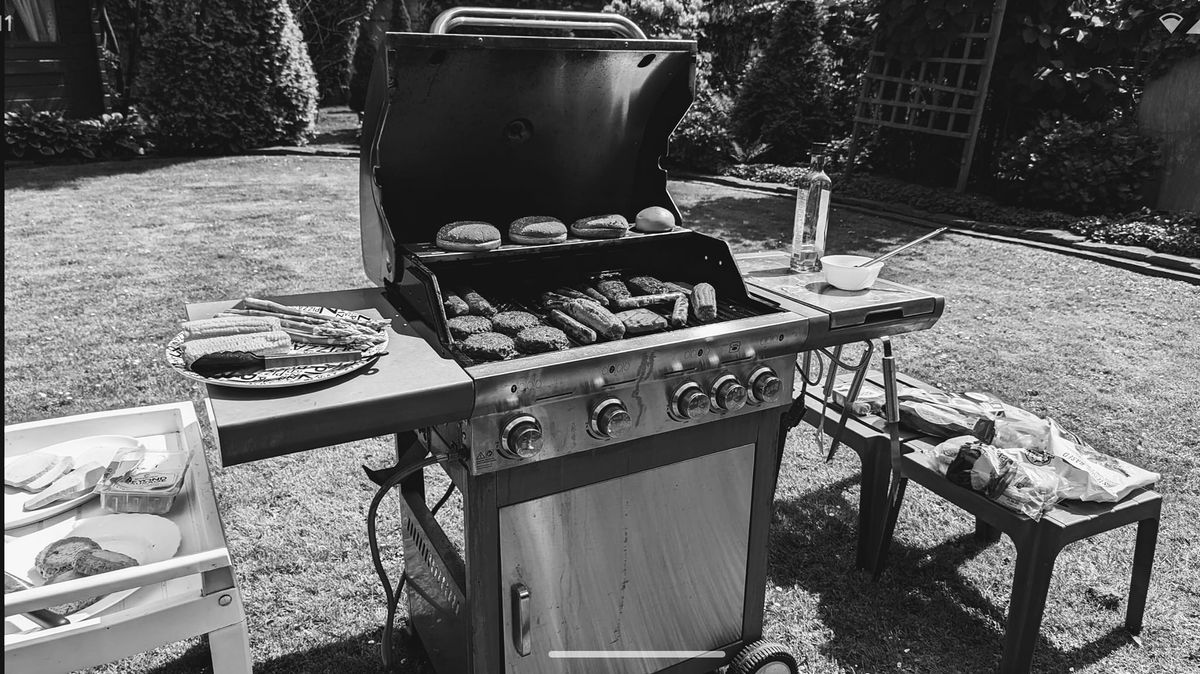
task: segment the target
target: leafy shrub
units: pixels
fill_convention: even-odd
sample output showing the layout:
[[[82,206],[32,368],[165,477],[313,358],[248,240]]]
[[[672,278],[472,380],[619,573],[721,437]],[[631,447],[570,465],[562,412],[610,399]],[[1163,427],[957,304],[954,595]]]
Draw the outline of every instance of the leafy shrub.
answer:
[[[865,67],[872,44],[872,36],[875,25],[875,18],[872,11],[876,3],[872,0],[832,0],[826,4],[826,17],[821,29],[823,43],[829,48],[832,64],[832,74],[829,94],[834,108],[837,125],[835,133],[848,135],[851,130],[855,104],[859,93],[860,79]]]
[[[4,113],[5,158],[59,157],[83,158],[89,160],[102,160],[124,158],[141,155],[152,147],[146,136],[146,125],[136,112],[105,114],[95,119],[65,119],[60,112],[36,111],[26,105],[19,110]]]
[[[288,4],[283,0],[154,0],[153,7],[141,6],[146,26],[142,39],[142,54],[134,86],[135,98],[151,120],[163,150],[178,153],[236,153],[246,149],[277,144],[301,144],[311,136],[316,113],[317,86],[308,54]]]
[[[1119,116],[1100,122],[1082,122],[1052,112],[1043,116],[1035,128],[1003,150],[998,159],[997,177],[1001,184],[1001,194],[1010,201],[1057,208],[1082,214],[1123,212],[1139,207],[1142,202],[1143,184],[1152,179],[1159,164],[1159,151],[1155,143],[1139,134],[1135,123],[1129,117]]]
[[[360,21],[369,11],[373,0],[289,0],[290,6],[304,37],[317,81],[320,100],[323,104],[340,104],[345,102]]]
[[[821,40],[822,19],[818,6],[809,0],[793,0],[780,11],[772,25],[771,39],[766,49],[748,73],[737,98],[733,112],[736,135],[742,139],[758,139],[771,145],[770,159],[783,163],[805,160],[812,144],[828,140],[840,123],[831,93],[833,64],[828,49]]]
[[[710,0],[707,4],[709,19],[705,26],[700,48],[710,53],[712,58],[712,70],[711,83],[724,91],[734,91],[740,85],[756,51],[765,43],[770,34],[772,22],[780,3],[776,0],[761,2],[746,2],[742,0]]]
[[[734,151],[730,131],[730,113],[734,104],[730,97],[714,89],[709,82],[709,62],[703,57],[697,69],[695,98],[692,105],[671,136],[669,150],[669,160],[675,165],[703,171],[715,171],[728,161]]]
[[[617,13],[632,20],[651,38],[678,39],[694,39],[700,36],[708,19],[703,0],[612,0],[605,6],[604,11]]]

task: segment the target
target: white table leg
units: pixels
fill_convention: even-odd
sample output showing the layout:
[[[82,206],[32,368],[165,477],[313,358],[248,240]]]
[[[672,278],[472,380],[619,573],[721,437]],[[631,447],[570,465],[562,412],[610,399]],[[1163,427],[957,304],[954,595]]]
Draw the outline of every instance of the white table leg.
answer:
[[[244,620],[206,634],[209,643],[214,674],[250,674],[252,670],[248,635]]]

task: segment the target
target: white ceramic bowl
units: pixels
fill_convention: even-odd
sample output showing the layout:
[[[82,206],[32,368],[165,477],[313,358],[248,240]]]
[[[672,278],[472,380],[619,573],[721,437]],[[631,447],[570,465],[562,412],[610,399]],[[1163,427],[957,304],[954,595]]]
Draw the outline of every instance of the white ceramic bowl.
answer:
[[[847,291],[857,291],[871,288],[885,264],[881,263],[873,264],[867,267],[858,267],[854,266],[872,259],[868,257],[853,255],[833,255],[821,257],[821,263],[827,283],[839,289]]]

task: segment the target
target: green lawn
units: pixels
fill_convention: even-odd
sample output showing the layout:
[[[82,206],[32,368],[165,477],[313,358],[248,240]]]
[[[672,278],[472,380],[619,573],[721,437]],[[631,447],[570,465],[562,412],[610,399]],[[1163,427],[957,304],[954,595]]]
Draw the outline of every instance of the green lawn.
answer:
[[[1182,672],[1200,669],[1200,558],[1193,528],[1200,519],[1200,426],[1195,409],[1200,373],[1195,352],[1200,303],[1197,288],[1028,248],[949,234],[890,261],[882,277],[943,293],[947,312],[935,329],[895,339],[902,370],[950,389],[985,389],[1057,420],[1105,450],[1161,473],[1165,509],[1141,648],[1121,632],[1133,538],[1131,528],[1072,545],[1059,556],[1034,669],[1057,672]],[[203,397],[202,389],[168,371],[161,354],[187,302],[366,286],[359,259],[356,159],[241,157],[12,169],[5,177],[5,423]],[[827,465],[806,431],[796,431],[788,444],[771,537],[766,636],[790,645],[810,672],[957,672],[990,670],[1000,649],[1014,554],[1007,540],[982,550],[971,543],[971,521],[914,486],[902,512],[889,571],[877,586],[853,567],[858,465],[849,450]],[[388,439],[381,438],[215,471],[214,480],[247,609],[257,672],[378,672],[377,642],[384,617],[383,599],[370,565],[363,518],[373,490],[358,466],[388,463]],[[723,236],[739,251],[781,247],[787,238],[792,206],[786,199],[697,183],[676,184],[672,191],[694,227]],[[921,234],[914,226],[834,210],[830,250],[875,253]],[[194,672],[207,665],[207,645],[196,640],[100,668],[101,672]],[[402,638],[404,672],[429,672],[416,644]],[[396,537],[386,536],[384,557],[397,558]],[[457,500],[443,511],[450,523],[458,520]],[[396,518],[386,516],[380,530],[395,532]]]

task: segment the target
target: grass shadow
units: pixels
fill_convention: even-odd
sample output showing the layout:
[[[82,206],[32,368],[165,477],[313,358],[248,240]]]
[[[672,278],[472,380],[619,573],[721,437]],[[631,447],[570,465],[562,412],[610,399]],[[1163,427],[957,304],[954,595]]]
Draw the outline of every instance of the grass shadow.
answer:
[[[381,630],[372,630],[335,642],[254,663],[253,669],[256,674],[310,674],[334,672],[350,672],[365,674],[385,671],[379,656]],[[394,662],[396,666],[390,671],[402,674],[435,674],[433,669],[418,638],[408,635],[404,629],[402,620],[398,620],[395,635]],[[149,670],[146,674],[193,674],[197,672],[212,671],[211,654],[207,639],[199,639],[176,659]]]
[[[209,156],[194,156],[160,157],[156,156],[135,159],[82,163],[32,161],[19,163],[6,163],[4,174],[5,189],[48,190],[72,186],[82,181],[98,178],[145,174],[165,168],[213,158]]]
[[[886,571],[878,583],[872,583],[869,572],[854,570],[857,536],[857,503],[850,503],[843,494],[860,480],[857,474],[795,498],[776,502],[769,551],[769,578],[776,586],[801,588],[817,597],[817,617],[828,629],[831,637],[819,648],[825,656],[855,671],[902,670],[928,672],[994,671],[1002,654],[1007,605],[997,605],[956,570],[987,548],[969,533],[946,540],[931,548],[914,547],[894,538]],[[1130,641],[1123,629],[1119,627],[1079,647],[1063,651],[1041,635],[1034,658],[1034,671],[1065,671],[1099,661]],[[995,573],[1012,577],[1012,566],[997,567]]]

